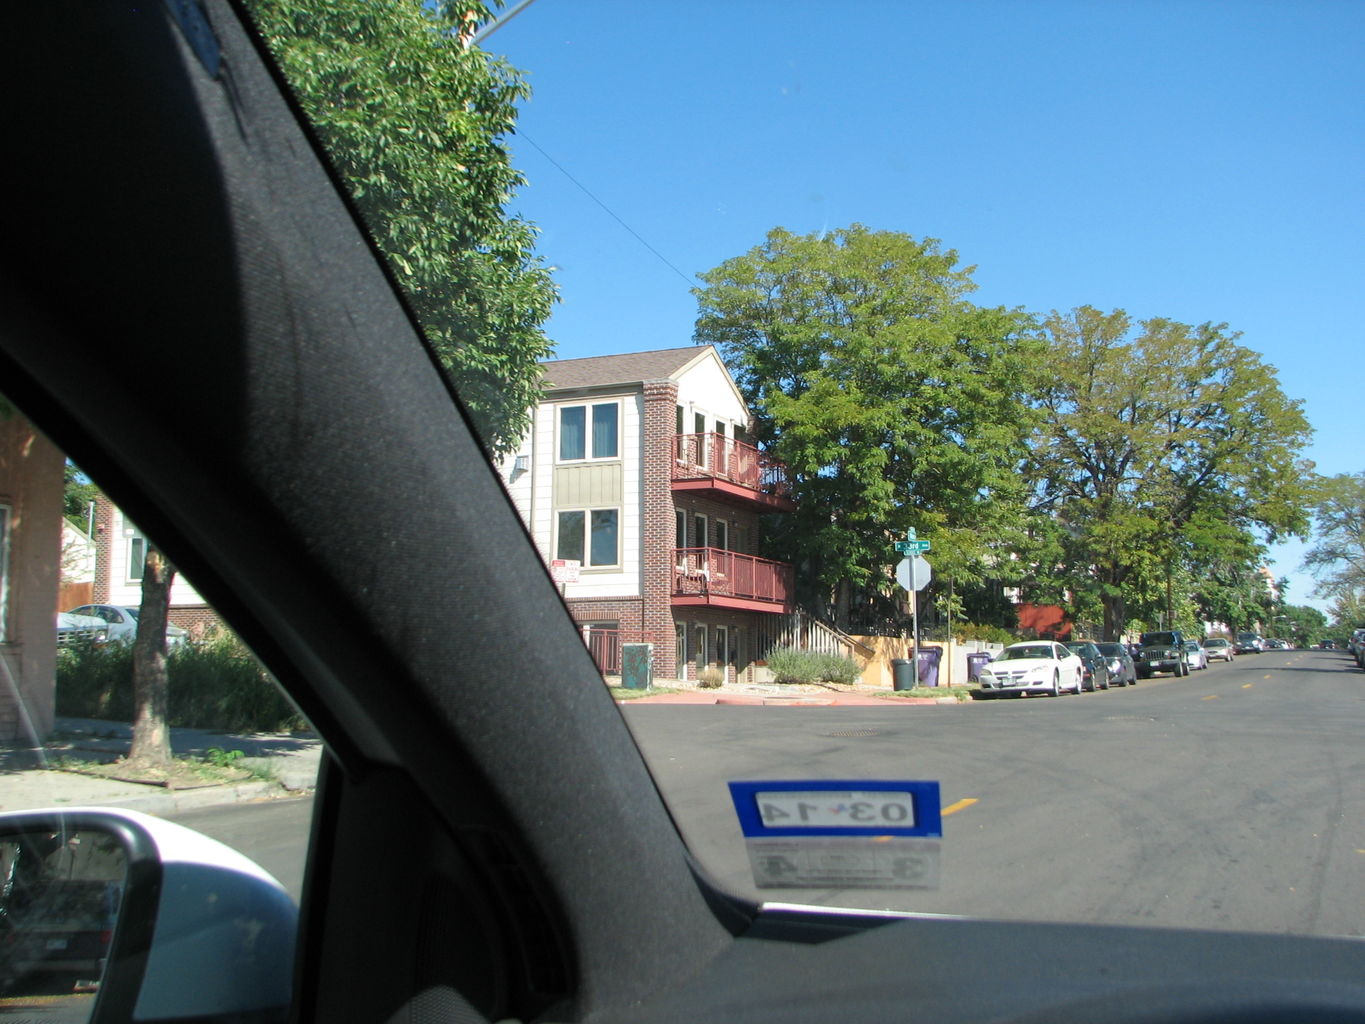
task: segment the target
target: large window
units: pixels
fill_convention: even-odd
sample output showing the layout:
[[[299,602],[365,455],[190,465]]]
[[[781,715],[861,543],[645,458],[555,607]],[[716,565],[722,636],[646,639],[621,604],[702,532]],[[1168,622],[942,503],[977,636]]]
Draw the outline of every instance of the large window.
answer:
[[[578,461],[590,459],[609,459],[619,457],[619,429],[620,403],[614,402],[561,406],[559,410],[559,461]]]
[[[571,510],[558,512],[556,558],[580,561],[585,567],[605,567],[619,565],[619,509]]]

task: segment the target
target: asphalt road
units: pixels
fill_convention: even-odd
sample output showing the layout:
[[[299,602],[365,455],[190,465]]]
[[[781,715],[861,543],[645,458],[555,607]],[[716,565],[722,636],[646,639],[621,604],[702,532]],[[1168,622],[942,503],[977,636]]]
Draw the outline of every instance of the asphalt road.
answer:
[[[1165,675],[1130,688],[1071,696],[988,701],[959,706],[860,708],[627,705],[622,709],[689,844],[711,875],[733,890],[767,900],[987,917],[1365,936],[1365,676],[1339,652],[1298,651],[1246,656],[1178,680]],[[945,812],[939,890],[755,889],[726,786],[731,779],[937,779]],[[311,799],[231,806],[183,814],[177,820],[222,840],[261,863],[297,897],[301,887]]]
[[[1340,652],[1294,651],[1242,657],[1181,679],[1163,676],[1122,689],[1057,698],[1031,698],[905,709],[628,706],[623,711],[690,846],[721,884],[766,900],[1006,918],[1344,935],[1365,935],[1365,676]],[[937,779],[945,812],[940,889],[934,891],[755,889],[725,784],[732,779]]]

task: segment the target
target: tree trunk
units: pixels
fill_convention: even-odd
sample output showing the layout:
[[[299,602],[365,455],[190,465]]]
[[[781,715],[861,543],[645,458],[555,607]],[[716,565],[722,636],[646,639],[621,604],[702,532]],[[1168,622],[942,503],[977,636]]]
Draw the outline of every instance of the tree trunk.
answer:
[[[1118,641],[1126,624],[1126,601],[1122,595],[1107,595],[1102,595],[1102,603],[1104,620],[1103,625],[1103,634],[1105,641],[1110,642]]]
[[[134,714],[129,760],[149,765],[166,765],[172,760],[167,721],[168,695],[167,659],[165,638],[171,585],[176,571],[158,550],[149,546],[143,571],[142,594],[133,653],[133,680]]]

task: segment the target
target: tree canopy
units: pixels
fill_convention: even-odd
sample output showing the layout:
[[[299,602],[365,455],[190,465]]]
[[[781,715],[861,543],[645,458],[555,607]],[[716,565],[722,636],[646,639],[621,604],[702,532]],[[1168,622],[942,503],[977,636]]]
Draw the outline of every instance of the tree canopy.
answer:
[[[1297,459],[1311,432],[1298,403],[1285,397],[1273,372],[1223,324],[1188,325],[1161,318],[1135,322],[1126,312],[1081,307],[1065,314],[1053,311],[1041,324],[1050,344],[1049,373],[1037,396],[1042,422],[1033,442],[1030,481],[1035,508],[1060,526],[1067,585],[1097,591],[1103,604],[1106,636],[1116,636],[1126,623],[1127,602],[1135,598],[1150,611],[1163,608],[1174,618],[1172,576],[1177,567],[1218,566],[1229,581],[1242,577],[1263,555],[1262,541],[1307,531],[1305,508],[1311,474]]]
[[[853,592],[874,596],[895,591],[888,570],[898,558],[891,545],[911,527],[934,542],[933,563],[938,577],[980,578],[995,542],[1005,546],[1022,505],[1019,476],[1030,419],[1022,399],[1041,352],[1021,313],[970,304],[972,268],[959,267],[957,253],[899,232],[874,231],[857,224],[833,232],[800,236],[776,227],[762,244],[702,275],[694,340],[718,346],[756,418],[756,438],[792,471],[797,512],[778,518],[769,534],[770,554],[800,564],[805,603],[842,621]]]
[[[1356,605],[1365,600],[1365,472],[1353,474],[1343,474],[1320,480],[1313,504],[1316,543],[1305,556],[1304,565],[1317,578],[1319,594],[1335,599],[1347,599],[1346,604]]]
[[[489,6],[476,0],[434,5],[415,0],[248,0],[248,6],[343,180],[347,182],[374,239],[405,288],[416,315],[489,449],[502,454],[518,443],[542,388],[538,362],[552,353],[542,327],[556,298],[549,271],[532,252],[536,231],[529,222],[506,213],[506,206],[524,179],[512,166],[503,139],[515,130],[516,103],[530,94],[523,76],[505,62],[467,44],[468,28],[490,16]]]

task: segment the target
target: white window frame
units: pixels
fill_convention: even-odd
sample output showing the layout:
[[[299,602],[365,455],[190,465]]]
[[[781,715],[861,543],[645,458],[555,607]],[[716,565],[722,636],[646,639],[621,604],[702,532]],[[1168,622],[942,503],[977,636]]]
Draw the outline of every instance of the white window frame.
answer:
[[[624,522],[623,509],[619,506],[600,506],[602,507],[560,508],[555,510],[554,529],[555,533],[553,550],[556,558],[565,557],[560,554],[561,528],[561,518],[565,513],[583,512],[583,557],[580,561],[582,571],[599,571],[617,569],[621,568],[623,542],[622,531]],[[593,513],[612,512],[616,517],[616,539],[615,560],[610,563],[595,563],[591,562],[592,548],[592,539],[591,530]]]
[[[125,531],[125,553],[126,557],[125,568],[126,582],[131,583],[141,584],[145,573],[145,564],[148,548],[147,537],[135,527],[129,526]],[[134,553],[135,547],[140,541],[141,547],[141,560],[135,558]],[[135,563],[137,568],[136,574],[134,574]]]
[[[622,402],[618,399],[603,401],[589,401],[567,402],[557,406],[555,416],[555,435],[554,450],[556,464],[579,464],[583,463],[621,461],[623,441]],[[615,409],[615,452],[609,455],[594,455],[592,451],[593,409],[609,406]],[[584,455],[580,457],[564,457],[562,453],[562,429],[564,411],[575,408],[584,408]]]

